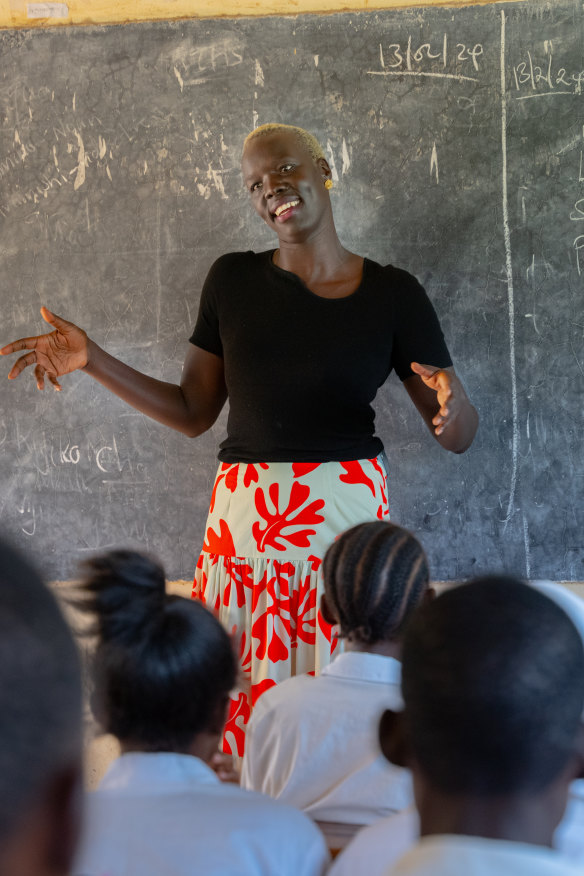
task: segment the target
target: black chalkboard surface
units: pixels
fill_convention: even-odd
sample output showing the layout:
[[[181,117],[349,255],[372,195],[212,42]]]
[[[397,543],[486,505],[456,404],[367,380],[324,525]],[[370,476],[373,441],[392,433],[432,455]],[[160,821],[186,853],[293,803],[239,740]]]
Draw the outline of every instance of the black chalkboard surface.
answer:
[[[394,376],[378,395],[378,427],[390,461],[390,505],[394,519],[416,531],[428,550],[435,578],[448,579],[500,568],[535,578],[584,580],[584,403],[584,265],[583,14],[579,0],[285,18],[201,21],[0,33],[0,183],[2,343],[45,329],[37,311],[41,303],[83,326],[96,341],[134,366],[177,382],[206,270],[224,251],[268,248],[274,241],[252,211],[238,171],[243,137],[256,125],[271,120],[303,125],[322,139],[334,174],[333,208],[344,245],[374,259],[409,269],[425,285],[439,313],[457,369],[481,414],[476,442],[465,456],[448,455],[435,444]],[[15,382],[0,381],[0,524],[56,578],[72,578],[78,559],[107,546],[130,544],[158,552],[172,577],[191,577],[201,542],[224,416],[212,431],[194,442],[138,415],[82,373],[63,379],[63,393],[38,392],[28,373]]]

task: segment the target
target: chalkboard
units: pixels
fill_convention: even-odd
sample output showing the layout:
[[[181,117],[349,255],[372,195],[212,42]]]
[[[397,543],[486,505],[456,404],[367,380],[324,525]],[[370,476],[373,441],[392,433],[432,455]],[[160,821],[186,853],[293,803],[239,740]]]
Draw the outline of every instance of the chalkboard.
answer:
[[[268,120],[301,124],[323,140],[335,182],[332,194],[339,234],[346,246],[375,260],[409,269],[424,284],[440,316],[456,366],[480,412],[481,426],[473,448],[463,456],[448,455],[433,441],[395,377],[379,393],[377,424],[390,461],[389,495],[392,517],[422,537],[436,578],[451,579],[499,568],[535,578],[584,580],[582,509],[584,490],[584,265],[583,14],[580,0],[280,18],[202,21],[0,33],[0,182],[2,343],[44,329],[37,310],[42,303],[86,328],[98,343],[139,369],[176,383],[196,314],[200,289],[208,267],[221,252],[275,246],[269,230],[253,215],[239,175],[240,145],[251,128]],[[36,557],[51,578],[72,578],[79,559],[99,549],[126,543],[158,552],[173,578],[191,577],[200,546],[225,414],[210,432],[194,442],[138,415],[82,373],[63,379],[63,393],[38,392],[28,374],[14,383],[0,380],[0,526]]]

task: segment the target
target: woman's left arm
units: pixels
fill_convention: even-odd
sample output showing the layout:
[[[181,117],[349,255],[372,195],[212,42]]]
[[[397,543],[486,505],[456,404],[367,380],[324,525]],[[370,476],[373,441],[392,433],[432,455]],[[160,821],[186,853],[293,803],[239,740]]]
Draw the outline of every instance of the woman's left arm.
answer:
[[[430,431],[441,446],[454,453],[462,453],[468,449],[474,440],[478,425],[478,413],[470,401],[461,382],[452,367],[440,369],[435,367],[412,362],[411,367],[415,374],[403,381],[404,386]]]

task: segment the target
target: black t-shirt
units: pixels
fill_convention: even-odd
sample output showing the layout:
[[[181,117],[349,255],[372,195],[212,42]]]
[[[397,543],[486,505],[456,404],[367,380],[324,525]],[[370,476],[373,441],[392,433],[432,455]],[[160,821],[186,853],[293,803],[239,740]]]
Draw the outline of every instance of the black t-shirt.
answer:
[[[411,376],[410,362],[415,361],[443,368],[452,364],[434,308],[420,284],[408,272],[365,259],[361,284],[351,296],[331,300],[312,293],[297,276],[272,264],[272,250],[260,253],[239,252],[222,255],[211,268],[204,284],[197,323],[190,342],[223,358],[230,407],[226,440],[222,442],[218,459],[227,462],[336,461],[376,457],[384,447],[374,432],[374,412],[370,404],[393,368],[401,380]]]

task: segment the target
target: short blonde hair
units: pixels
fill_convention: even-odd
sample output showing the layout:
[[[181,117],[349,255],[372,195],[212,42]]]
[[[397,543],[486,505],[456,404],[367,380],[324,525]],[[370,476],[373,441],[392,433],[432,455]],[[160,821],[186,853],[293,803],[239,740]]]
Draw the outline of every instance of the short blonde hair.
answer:
[[[268,123],[258,127],[248,134],[244,142],[243,149],[254,139],[267,135],[279,133],[291,133],[298,139],[307,150],[315,162],[326,157],[323,149],[316,137],[304,129],[299,127],[280,123]]]

